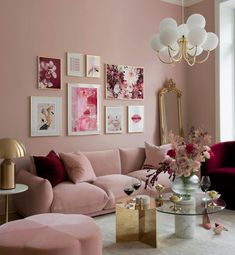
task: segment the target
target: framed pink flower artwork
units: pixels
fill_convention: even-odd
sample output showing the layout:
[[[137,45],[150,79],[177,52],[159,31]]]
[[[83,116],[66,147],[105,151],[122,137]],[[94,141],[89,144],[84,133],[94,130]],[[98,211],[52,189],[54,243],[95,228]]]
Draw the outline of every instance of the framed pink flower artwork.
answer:
[[[73,84],[69,83],[68,86],[68,135],[85,135],[100,134],[100,85],[96,84],[79,84],[77,83]]]
[[[133,106],[128,106],[128,133],[131,133],[144,132],[144,106],[142,105],[131,105]]]
[[[143,80],[144,74],[144,68],[142,67],[137,67],[122,65],[115,65],[107,64],[106,67],[106,99],[117,99],[136,100],[140,100],[144,99],[144,78]]]
[[[61,59],[46,57],[38,57],[38,88],[41,89],[61,89]]]

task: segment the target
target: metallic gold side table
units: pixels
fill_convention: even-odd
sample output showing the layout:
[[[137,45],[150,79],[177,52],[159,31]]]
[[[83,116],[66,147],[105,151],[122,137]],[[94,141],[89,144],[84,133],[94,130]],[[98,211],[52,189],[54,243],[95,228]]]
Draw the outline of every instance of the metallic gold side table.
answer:
[[[157,230],[156,209],[155,200],[151,197],[149,208],[135,209],[136,208],[130,209],[126,207],[127,202],[125,200],[119,201],[116,205],[116,242],[139,241],[150,245],[156,248],[157,246]]]
[[[7,190],[0,189],[0,195],[5,195],[5,213],[6,219],[5,221],[7,224],[8,220],[8,196],[11,195],[23,192],[27,190],[28,190],[28,186],[23,184],[16,184],[16,185],[15,189],[11,189]]]

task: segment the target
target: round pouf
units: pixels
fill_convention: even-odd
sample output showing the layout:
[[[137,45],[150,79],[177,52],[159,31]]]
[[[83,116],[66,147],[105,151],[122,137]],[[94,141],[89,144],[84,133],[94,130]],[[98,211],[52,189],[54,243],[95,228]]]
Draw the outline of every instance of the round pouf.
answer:
[[[13,221],[5,224],[0,227],[0,254],[3,255],[60,255],[102,255],[102,235],[100,230],[93,219],[85,215],[65,214],[58,214],[50,213],[48,214],[41,214],[25,218],[25,219]]]

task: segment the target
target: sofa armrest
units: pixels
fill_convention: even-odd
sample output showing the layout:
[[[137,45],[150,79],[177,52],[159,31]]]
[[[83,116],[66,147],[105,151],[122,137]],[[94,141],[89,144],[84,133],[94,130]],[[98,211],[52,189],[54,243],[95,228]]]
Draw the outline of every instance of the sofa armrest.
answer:
[[[22,169],[22,170],[18,171],[16,178],[16,182],[19,183],[24,184],[28,186],[28,190],[24,192],[15,195],[14,198],[14,204],[17,212],[24,216],[28,216],[36,214],[45,213],[50,212],[50,208],[52,203],[53,197],[53,190],[51,185],[49,181],[47,180],[32,174],[27,171]]]

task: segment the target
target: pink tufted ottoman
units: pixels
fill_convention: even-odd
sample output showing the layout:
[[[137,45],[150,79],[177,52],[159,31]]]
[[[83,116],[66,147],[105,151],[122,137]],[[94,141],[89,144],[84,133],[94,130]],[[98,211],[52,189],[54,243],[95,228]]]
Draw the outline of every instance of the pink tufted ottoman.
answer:
[[[3,255],[102,255],[102,235],[100,230],[92,218],[84,215],[66,214],[59,214],[50,213],[46,214],[41,214],[33,216],[20,220],[10,222],[5,224],[0,227],[0,254]]]

